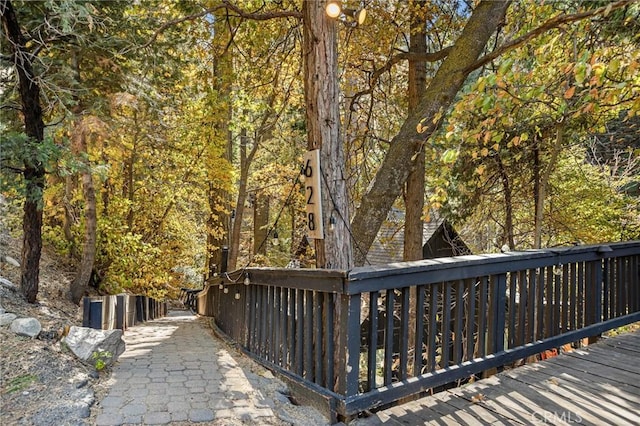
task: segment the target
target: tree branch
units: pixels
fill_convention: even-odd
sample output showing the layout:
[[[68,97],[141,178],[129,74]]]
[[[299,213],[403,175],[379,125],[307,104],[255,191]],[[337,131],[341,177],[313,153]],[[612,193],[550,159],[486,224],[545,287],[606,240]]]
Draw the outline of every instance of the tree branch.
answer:
[[[160,34],[170,27],[186,21],[190,21],[213,13],[221,9],[225,8],[237,14],[238,16],[246,19],[262,21],[278,18],[282,18],[291,17],[301,19],[302,15],[301,12],[293,11],[277,11],[265,13],[257,13],[247,12],[226,0],[225,0],[220,4],[215,6],[194,14],[186,16],[167,22],[158,28],[149,40],[144,45],[140,46],[141,49],[149,46],[154,43]]]
[[[578,21],[602,14],[607,14],[614,10],[619,9],[639,0],[621,0],[593,10],[569,15],[559,15],[550,19],[537,28],[522,36],[508,42],[479,59],[466,69],[465,73],[479,68],[495,59],[503,54],[520,46],[552,29],[560,27],[562,25]]]
[[[409,60],[431,62],[435,62],[446,58],[453,47],[449,46],[436,52],[431,53],[419,54],[408,52],[402,52],[389,58],[386,64],[373,72],[369,80],[369,88],[354,94],[350,104],[350,109],[353,110],[355,104],[359,99],[361,97],[367,94],[371,94],[373,90],[373,86],[377,83],[378,79],[386,72],[390,71],[393,66],[402,61]]]

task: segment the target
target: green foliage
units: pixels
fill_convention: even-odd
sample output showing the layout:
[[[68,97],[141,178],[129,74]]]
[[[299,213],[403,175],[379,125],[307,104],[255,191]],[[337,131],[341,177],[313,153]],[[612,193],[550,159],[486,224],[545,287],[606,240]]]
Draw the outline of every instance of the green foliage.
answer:
[[[92,360],[94,361],[94,365],[95,369],[99,372],[105,369],[111,359],[113,355],[109,351],[105,351],[100,349],[92,354]]]

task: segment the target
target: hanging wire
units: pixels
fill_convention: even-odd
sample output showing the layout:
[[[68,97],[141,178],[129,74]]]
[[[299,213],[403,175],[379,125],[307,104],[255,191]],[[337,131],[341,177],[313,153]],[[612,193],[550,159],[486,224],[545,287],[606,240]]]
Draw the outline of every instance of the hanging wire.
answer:
[[[365,260],[368,265],[371,265],[367,258],[365,253],[360,246],[352,233],[349,221],[348,221],[343,217],[342,212],[338,208],[331,192],[329,189],[327,178],[321,166],[320,165],[321,174],[330,199],[332,204],[333,210],[336,211],[339,217],[345,226],[356,248],[360,253]]]
[[[301,173],[300,170],[297,174],[292,186],[287,197],[281,207],[280,211],[279,211],[273,224],[269,227],[268,232],[256,251],[256,253],[259,252],[266,243],[276,227],[281,216],[289,202],[297,186],[300,182],[300,177]],[[241,278],[247,279],[245,271],[250,264],[255,260],[255,252],[245,265],[241,268],[234,271],[224,273],[223,276],[231,283],[235,284],[239,282]],[[231,275],[237,275],[237,277],[231,279]]]

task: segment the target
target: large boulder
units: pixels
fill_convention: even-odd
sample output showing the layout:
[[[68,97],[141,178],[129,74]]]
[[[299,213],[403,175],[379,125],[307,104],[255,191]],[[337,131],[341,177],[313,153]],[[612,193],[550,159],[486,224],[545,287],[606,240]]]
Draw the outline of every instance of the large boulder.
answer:
[[[19,335],[34,338],[38,336],[42,329],[40,322],[34,318],[19,318],[14,320],[11,324],[10,329],[15,333]]]
[[[101,330],[83,327],[72,326],[63,341],[76,357],[90,365],[95,365],[97,359],[100,359],[107,366],[112,365],[125,350],[125,343],[122,337],[122,330]]]

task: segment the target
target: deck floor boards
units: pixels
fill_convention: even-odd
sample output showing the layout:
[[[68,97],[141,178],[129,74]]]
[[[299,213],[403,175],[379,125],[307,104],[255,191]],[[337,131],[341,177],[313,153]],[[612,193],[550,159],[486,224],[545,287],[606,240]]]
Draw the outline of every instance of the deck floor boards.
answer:
[[[640,331],[634,332],[603,339],[598,343],[543,361],[508,370],[483,380],[383,410],[353,422],[357,426],[382,425],[527,425],[531,424],[640,425]]]

